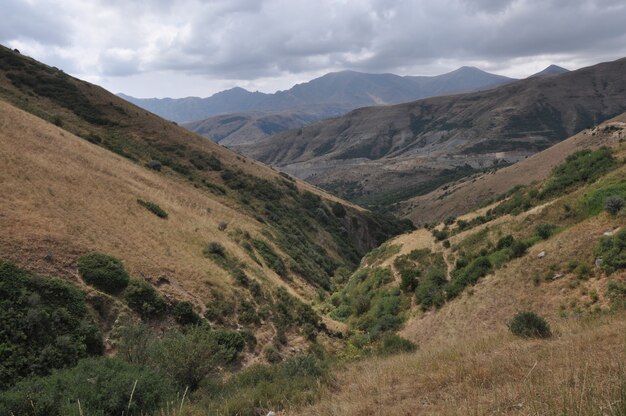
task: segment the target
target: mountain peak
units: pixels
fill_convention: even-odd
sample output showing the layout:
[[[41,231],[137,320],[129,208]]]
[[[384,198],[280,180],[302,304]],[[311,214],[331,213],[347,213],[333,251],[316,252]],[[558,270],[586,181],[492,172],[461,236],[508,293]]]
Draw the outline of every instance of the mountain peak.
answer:
[[[570,72],[569,70],[554,64],[551,64],[543,70],[532,75],[528,78],[535,77],[543,77],[547,76],[558,75],[564,73]]]

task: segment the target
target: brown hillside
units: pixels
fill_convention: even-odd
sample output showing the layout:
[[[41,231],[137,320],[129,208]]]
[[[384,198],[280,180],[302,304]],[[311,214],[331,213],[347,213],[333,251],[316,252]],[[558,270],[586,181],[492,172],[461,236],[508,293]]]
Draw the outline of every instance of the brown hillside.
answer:
[[[245,153],[347,198],[364,204],[387,205],[426,193],[446,183],[501,164],[519,161],[597,123],[626,111],[626,58],[554,76],[529,78],[486,91],[452,96],[431,98],[394,106],[361,108],[341,117],[322,121],[298,130],[291,130],[241,148]]]
[[[472,176],[438,189],[425,195],[415,197],[401,203],[396,210],[398,214],[410,218],[416,225],[441,221],[448,216],[458,216],[471,211],[497,196],[518,185],[527,185],[535,181],[541,181],[548,177],[553,168],[564,160],[569,154],[582,149],[593,149],[603,146],[614,147],[626,138],[624,130],[613,130],[611,126],[626,127],[626,113],[600,124],[595,129],[587,129],[551,147],[510,166],[498,170]]]

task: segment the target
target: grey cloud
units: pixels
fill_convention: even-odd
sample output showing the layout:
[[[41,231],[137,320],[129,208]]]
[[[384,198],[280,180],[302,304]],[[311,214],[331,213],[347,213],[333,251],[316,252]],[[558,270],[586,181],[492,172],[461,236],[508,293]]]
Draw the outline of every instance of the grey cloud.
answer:
[[[321,0],[314,1],[276,0],[181,0],[174,2],[163,0],[95,0],[85,3],[80,0],[64,0],[69,3],[27,3],[14,0],[5,0],[10,18],[0,28],[0,40],[29,38],[44,44],[56,44],[79,64],[100,76],[117,77],[160,71],[204,76],[218,80],[250,80],[341,69],[352,69],[375,72],[394,72],[438,65],[442,62],[488,62],[491,67],[505,67],[517,58],[549,55],[577,57],[578,61],[593,61],[594,57],[626,54],[626,6],[622,0]],[[95,63],[85,63],[84,54],[95,53]]]
[[[2,14],[2,23],[0,26],[0,42],[6,43],[12,41],[18,40],[29,41],[33,40],[44,45],[54,45],[67,46],[71,38],[68,32],[68,23],[63,14],[59,15],[54,8],[44,3],[34,3],[17,0],[3,0],[2,5],[0,9]]]

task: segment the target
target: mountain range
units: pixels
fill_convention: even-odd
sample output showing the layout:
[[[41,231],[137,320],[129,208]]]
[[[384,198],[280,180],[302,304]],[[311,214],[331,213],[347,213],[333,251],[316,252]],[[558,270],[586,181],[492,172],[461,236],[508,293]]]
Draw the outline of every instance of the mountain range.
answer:
[[[240,151],[261,161],[268,163],[344,197],[363,204],[388,205],[432,190],[443,184],[474,172],[516,162],[552,145],[583,129],[626,111],[626,58],[556,75],[532,77],[480,92],[436,97],[390,106],[377,106],[357,109],[345,115],[279,134],[238,147]]]
[[[280,112],[287,111],[307,114],[318,119],[340,115],[356,108],[365,106],[394,104],[437,95],[474,91],[514,81],[510,78],[488,73],[472,67],[463,67],[449,73],[436,76],[400,76],[392,74],[374,74],[351,71],[334,72],[295,86],[287,90],[269,94],[258,92],[251,92],[238,87],[223,91],[206,98],[192,97],[178,99],[136,98],[122,94],[119,96],[166,119],[178,122],[201,120],[219,114],[253,111],[264,112]]]

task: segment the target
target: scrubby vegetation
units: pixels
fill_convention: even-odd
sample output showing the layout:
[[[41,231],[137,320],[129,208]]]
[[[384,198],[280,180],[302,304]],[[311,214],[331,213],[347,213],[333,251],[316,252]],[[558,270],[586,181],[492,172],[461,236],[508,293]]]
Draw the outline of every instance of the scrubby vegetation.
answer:
[[[102,353],[103,347],[100,333],[88,311],[84,296],[78,289],[67,283],[54,279],[46,279],[30,273],[10,263],[0,261],[0,389],[7,388],[23,378],[35,375],[45,375],[56,369],[72,366],[81,358]]]
[[[525,338],[547,338],[551,336],[551,331],[549,326],[545,319],[532,312],[520,312],[509,322],[509,329],[514,335]]]
[[[156,215],[157,217],[165,219],[169,217],[168,216],[167,212],[162,209],[161,207],[156,204],[152,202],[146,201],[139,199],[137,199],[137,203],[145,208],[149,211]]]
[[[120,292],[125,289],[129,282],[129,276],[124,267],[121,261],[113,257],[97,252],[92,252],[79,258],[78,263],[78,269],[81,276],[85,282],[107,293],[115,294]]]
[[[97,415],[150,414],[166,407],[168,402],[174,403],[176,396],[171,380],[163,374],[142,366],[130,364],[111,358],[94,358],[82,360],[73,368],[57,371],[47,377],[34,377],[19,383],[9,390],[0,393],[0,415],[60,416],[73,415]]]
[[[142,318],[147,319],[158,317],[164,314],[166,310],[166,303],[157,292],[152,285],[144,280],[132,279],[124,292],[124,298],[130,308],[139,314]]]
[[[622,230],[612,237],[603,237],[595,251],[596,255],[601,258],[601,267],[607,274],[611,274],[618,270],[626,268],[626,230]]]

